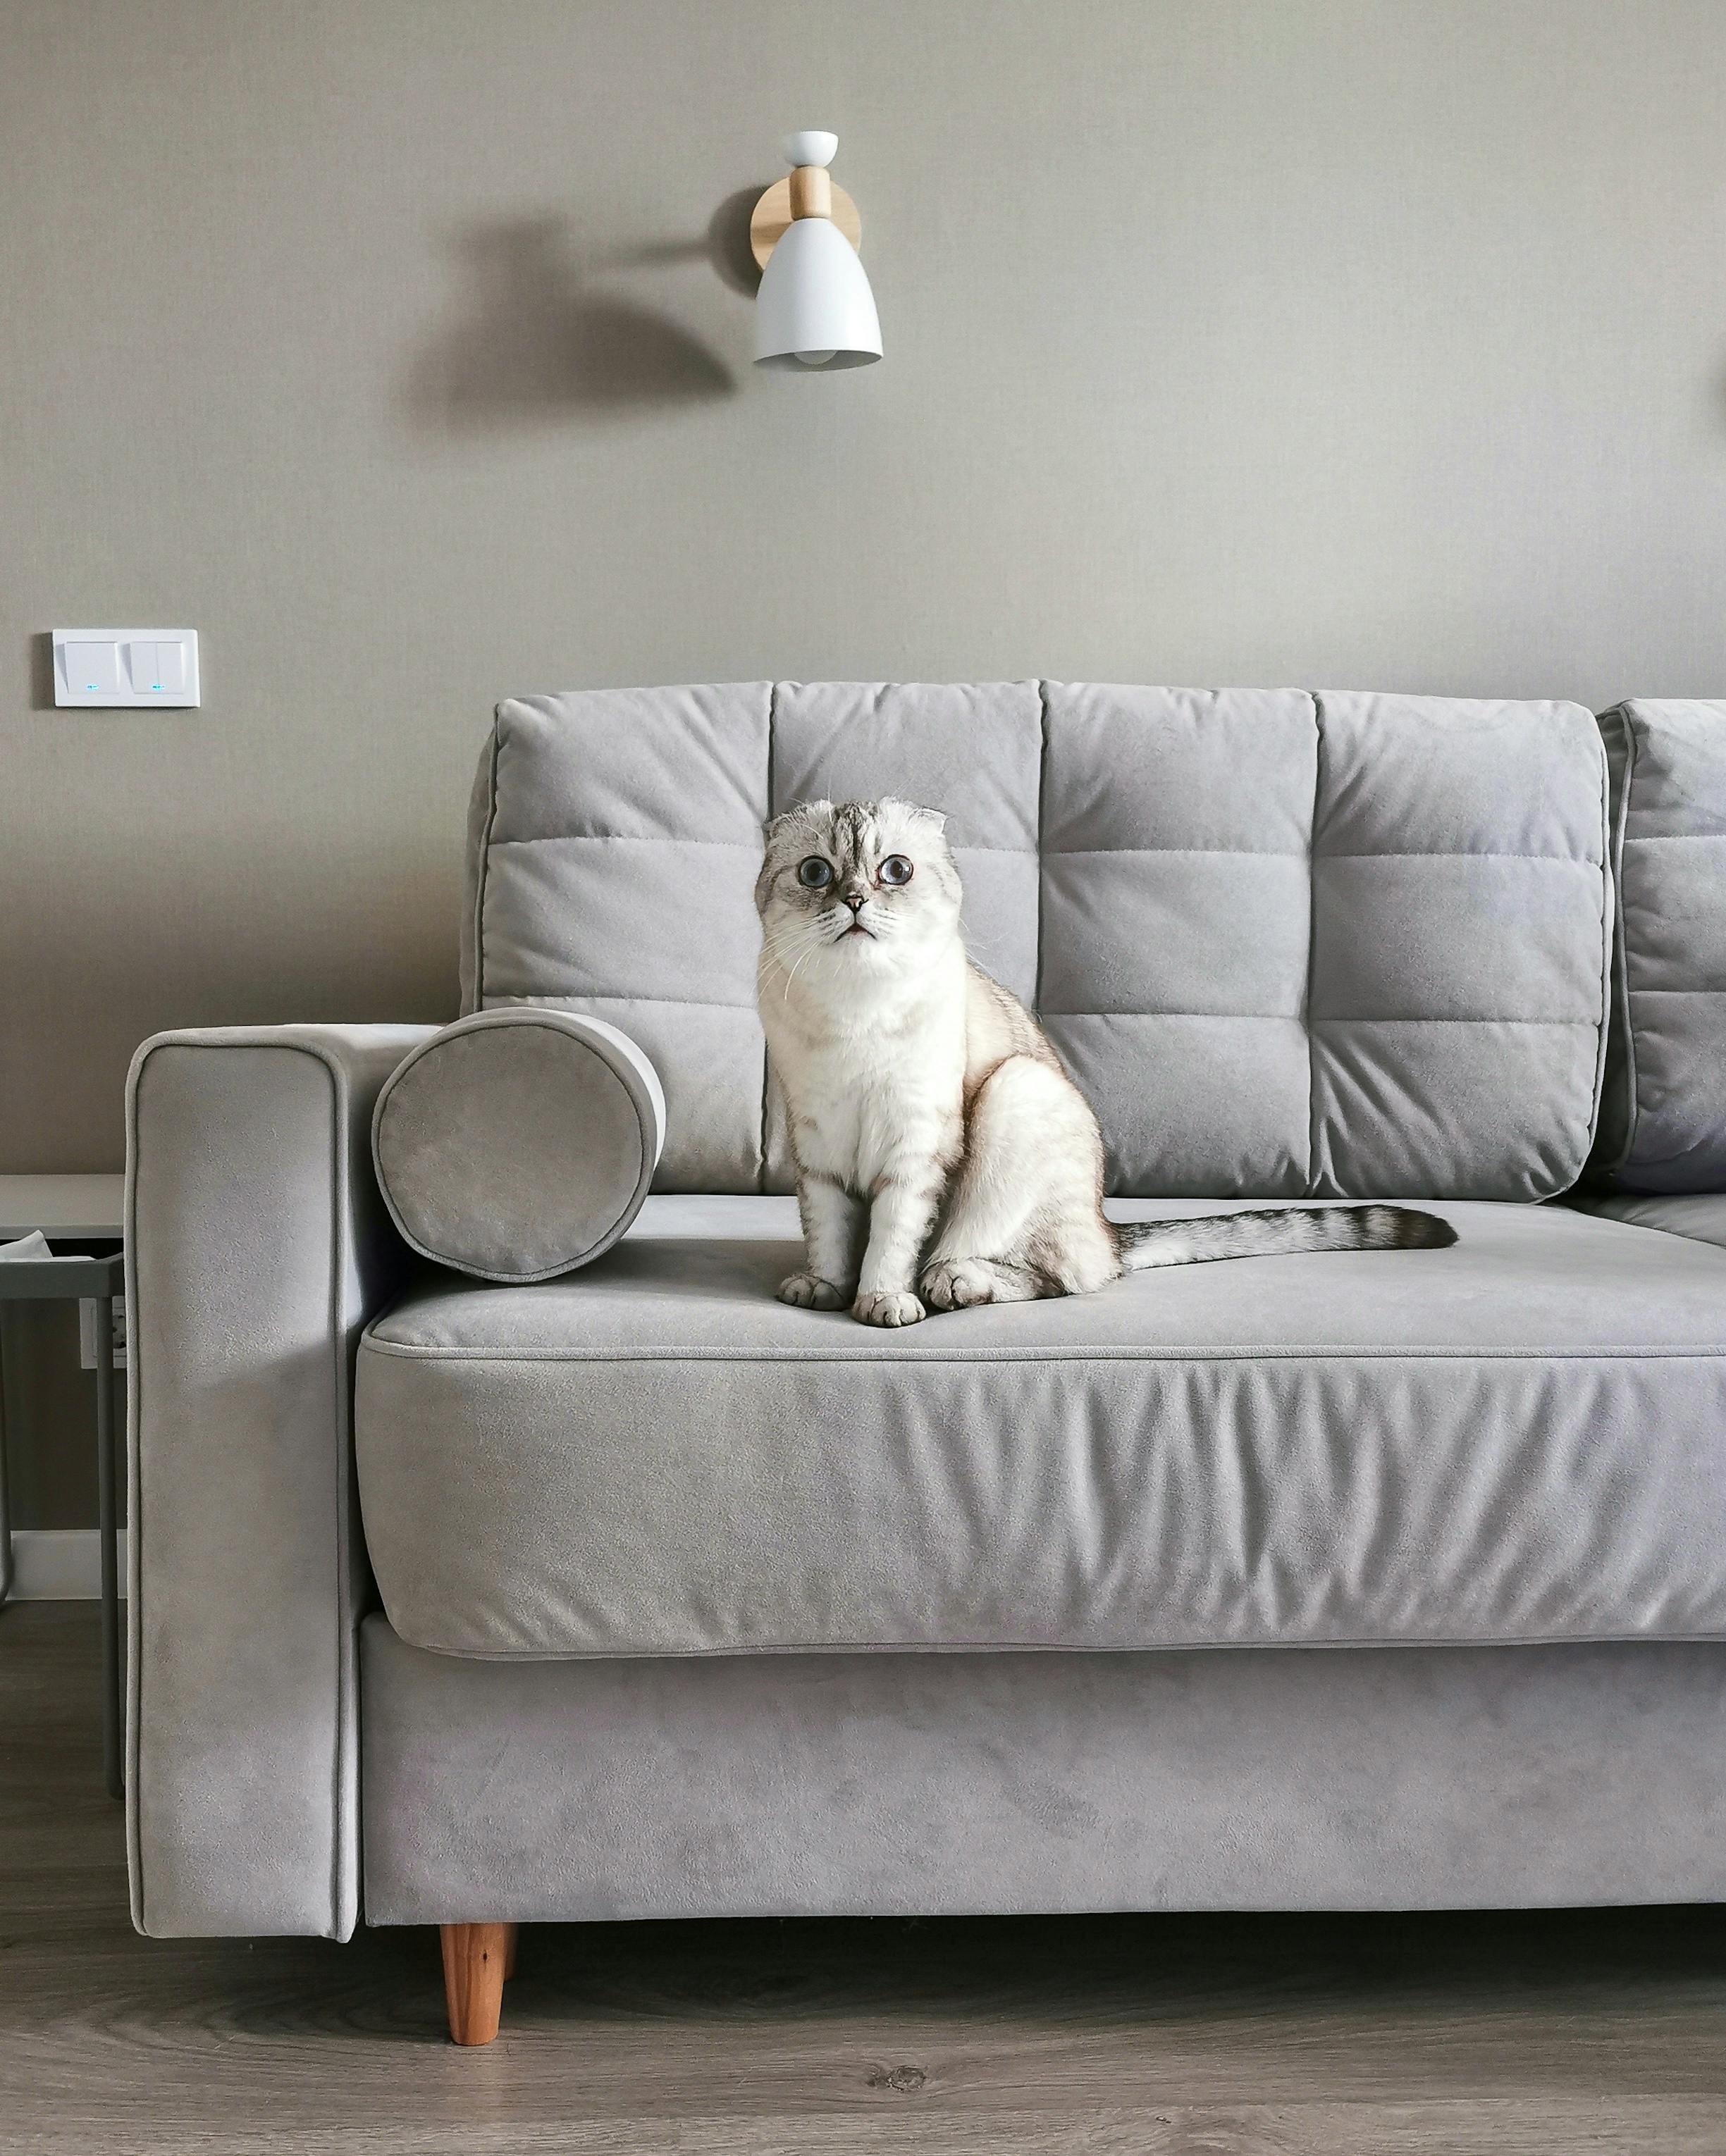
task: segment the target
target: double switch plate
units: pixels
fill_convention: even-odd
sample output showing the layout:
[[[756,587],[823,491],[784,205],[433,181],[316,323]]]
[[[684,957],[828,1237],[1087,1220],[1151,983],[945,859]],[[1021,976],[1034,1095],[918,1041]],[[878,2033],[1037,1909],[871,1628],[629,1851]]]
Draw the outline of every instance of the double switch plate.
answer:
[[[54,629],[53,633],[55,705],[59,706],[116,708],[154,705],[181,708],[198,706],[200,701],[198,639],[195,630],[141,629]]]

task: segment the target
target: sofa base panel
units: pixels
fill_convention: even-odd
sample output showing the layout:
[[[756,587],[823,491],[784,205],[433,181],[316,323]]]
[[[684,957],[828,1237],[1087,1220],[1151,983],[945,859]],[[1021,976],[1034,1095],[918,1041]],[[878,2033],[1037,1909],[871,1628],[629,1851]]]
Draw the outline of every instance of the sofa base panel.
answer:
[[[376,1614],[363,1629],[364,1907],[372,1924],[812,1914],[1017,1913],[1117,1910],[1459,1908],[1627,1904],[1726,1900],[1726,1644],[1114,1653],[855,1655],[500,1663],[451,1658],[408,1645]]]

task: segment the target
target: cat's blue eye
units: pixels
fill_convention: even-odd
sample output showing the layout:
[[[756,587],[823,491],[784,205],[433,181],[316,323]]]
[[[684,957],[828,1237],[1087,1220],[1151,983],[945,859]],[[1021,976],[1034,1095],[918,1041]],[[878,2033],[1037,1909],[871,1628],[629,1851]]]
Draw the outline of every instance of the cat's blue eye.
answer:
[[[819,856],[809,856],[801,862],[797,871],[799,880],[804,887],[813,890],[823,889],[833,882],[834,870],[827,860]]]
[[[912,880],[914,865],[903,855],[893,855],[885,858],[881,864],[878,872],[879,880],[884,885],[892,887],[902,886]]]

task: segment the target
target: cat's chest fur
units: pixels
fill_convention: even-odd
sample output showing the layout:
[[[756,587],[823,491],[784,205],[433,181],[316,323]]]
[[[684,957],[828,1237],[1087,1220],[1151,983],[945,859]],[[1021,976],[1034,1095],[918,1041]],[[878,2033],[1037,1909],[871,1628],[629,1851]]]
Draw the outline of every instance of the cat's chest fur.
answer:
[[[788,1002],[776,1010],[770,995],[763,1009],[773,1064],[785,1097],[795,1154],[804,1171],[827,1176],[860,1193],[866,1193],[910,1152],[953,1156],[960,1142],[968,1058],[965,982],[962,967],[955,979],[929,984],[917,996],[866,998],[837,1015],[812,1001]]]

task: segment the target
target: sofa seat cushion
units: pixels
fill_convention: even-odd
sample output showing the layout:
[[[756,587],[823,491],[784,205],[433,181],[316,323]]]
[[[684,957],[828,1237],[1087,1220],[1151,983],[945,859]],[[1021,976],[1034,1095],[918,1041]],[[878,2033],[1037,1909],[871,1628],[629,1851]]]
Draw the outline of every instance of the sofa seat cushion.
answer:
[[[1646,1229],[1689,1237],[1726,1249],[1726,1194],[1682,1195],[1642,1195],[1585,1190],[1572,1194],[1565,1202],[1589,1213]]]
[[[432,1650],[496,1657],[966,1647],[1127,1648],[1726,1637],[1726,1250],[1558,1207],[1443,1204],[1461,1239],[1446,1251],[1305,1255],[1143,1273],[1092,1297],[961,1312],[894,1332],[778,1304],[773,1288],[796,1260],[795,1209],[784,1199],[652,1199],[624,1240],[578,1276],[521,1287],[429,1276],[365,1333],[359,1356],[355,1435],[366,1537],[388,1618],[403,1639]],[[1207,1209],[1146,1200],[1113,1208],[1125,1219]]]

